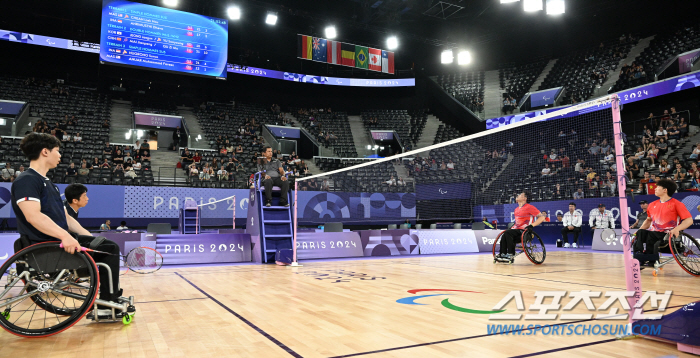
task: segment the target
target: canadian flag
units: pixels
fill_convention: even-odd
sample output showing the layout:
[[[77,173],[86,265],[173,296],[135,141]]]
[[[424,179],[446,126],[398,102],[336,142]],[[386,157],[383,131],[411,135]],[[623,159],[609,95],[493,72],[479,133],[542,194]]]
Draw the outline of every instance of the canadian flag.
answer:
[[[382,70],[382,51],[378,49],[369,48],[368,50],[369,54],[369,60],[368,69],[381,72]]]

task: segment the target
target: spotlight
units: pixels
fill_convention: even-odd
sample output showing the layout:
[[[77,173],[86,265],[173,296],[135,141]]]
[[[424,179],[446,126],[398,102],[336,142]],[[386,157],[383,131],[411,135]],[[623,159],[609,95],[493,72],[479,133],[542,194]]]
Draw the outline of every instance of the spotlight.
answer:
[[[521,0],[500,0],[501,5],[502,4],[509,3],[517,2]]]
[[[276,13],[269,12],[267,15],[266,20],[266,24],[271,25],[275,25],[277,21],[277,17],[278,18]]]
[[[546,13],[549,15],[555,15],[564,14],[565,12],[565,0],[547,0],[546,3]]]
[[[444,64],[449,64],[453,62],[454,58],[453,52],[450,48],[450,50],[446,50],[442,52],[441,57],[441,63]]]
[[[131,130],[125,133],[125,139],[129,140],[130,139],[132,134],[131,131]]]
[[[539,11],[543,10],[543,5],[542,0],[524,0],[524,11],[527,12],[532,12]]]
[[[137,139],[141,139],[143,137],[144,131],[142,130],[137,130]]]
[[[387,46],[389,50],[393,50],[397,48],[398,46],[398,40],[396,36],[392,36],[387,39]]]
[[[327,39],[333,39],[337,37],[336,28],[333,26],[329,26],[325,28],[325,35]]]
[[[172,7],[176,7],[178,4],[178,0],[163,0],[163,4],[166,6]]]
[[[228,17],[232,20],[239,20],[241,17],[241,13],[240,8],[236,6],[232,6],[231,8],[230,6],[227,10]]]
[[[458,53],[458,64],[461,65],[466,65],[470,63],[471,61],[471,55],[469,51],[462,51]]]

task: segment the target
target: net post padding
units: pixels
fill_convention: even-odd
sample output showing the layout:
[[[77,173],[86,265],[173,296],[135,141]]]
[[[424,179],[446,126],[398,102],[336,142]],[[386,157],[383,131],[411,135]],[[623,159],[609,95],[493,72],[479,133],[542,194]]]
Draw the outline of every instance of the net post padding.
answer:
[[[640,267],[638,260],[634,259],[632,255],[632,250],[630,237],[628,213],[628,206],[626,194],[626,181],[627,181],[625,165],[623,136],[620,109],[620,100],[617,94],[613,94],[611,106],[613,121],[614,138],[616,155],[618,190],[621,225],[626,287],[627,291],[635,292],[633,297],[627,297],[631,308],[629,316],[629,322],[633,324],[635,315],[642,312],[642,308],[637,308],[636,305],[640,300],[642,293]]]
[[[347,171],[394,160],[430,151],[435,149],[465,142],[488,135],[490,135],[504,131],[513,129],[530,124],[548,120],[558,117],[586,108],[598,105],[606,105],[610,103],[612,99],[612,95],[608,95],[591,101],[578,104],[560,110],[535,117],[530,118],[514,123],[458,138],[440,143],[387,157],[374,160],[352,166],[323,173],[295,179],[297,183],[313,179],[320,178]]]

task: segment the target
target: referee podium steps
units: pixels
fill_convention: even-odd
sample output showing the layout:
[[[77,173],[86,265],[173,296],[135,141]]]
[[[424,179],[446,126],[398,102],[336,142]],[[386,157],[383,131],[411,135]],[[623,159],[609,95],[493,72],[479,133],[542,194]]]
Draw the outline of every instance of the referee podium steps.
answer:
[[[275,263],[275,254],[280,249],[293,249],[293,237],[292,206],[287,207],[279,205],[281,197],[281,189],[277,187],[273,187],[272,200],[272,206],[268,207],[264,206],[265,200],[265,194],[264,187],[256,191],[257,199],[259,204],[260,230],[260,238],[262,254],[262,263]],[[292,189],[287,192],[287,202],[292,204]]]

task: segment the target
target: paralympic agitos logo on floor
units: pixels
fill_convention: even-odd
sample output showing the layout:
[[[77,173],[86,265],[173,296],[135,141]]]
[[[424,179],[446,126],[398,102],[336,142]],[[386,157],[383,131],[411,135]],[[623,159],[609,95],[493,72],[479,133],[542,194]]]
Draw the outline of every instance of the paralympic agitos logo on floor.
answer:
[[[441,301],[441,305],[452,310],[466,313],[477,314],[496,314],[506,311],[504,310],[478,310],[457,306],[449,302],[449,298],[446,298]],[[397,303],[411,305],[426,305],[428,304],[414,302],[417,300],[428,297],[454,295],[450,293],[439,293],[437,294],[433,294],[405,297],[396,301]],[[471,293],[484,294],[482,292],[462,290],[442,289],[414,289],[406,291],[409,293],[414,294],[421,292],[432,292],[436,291],[445,292],[456,292]]]

